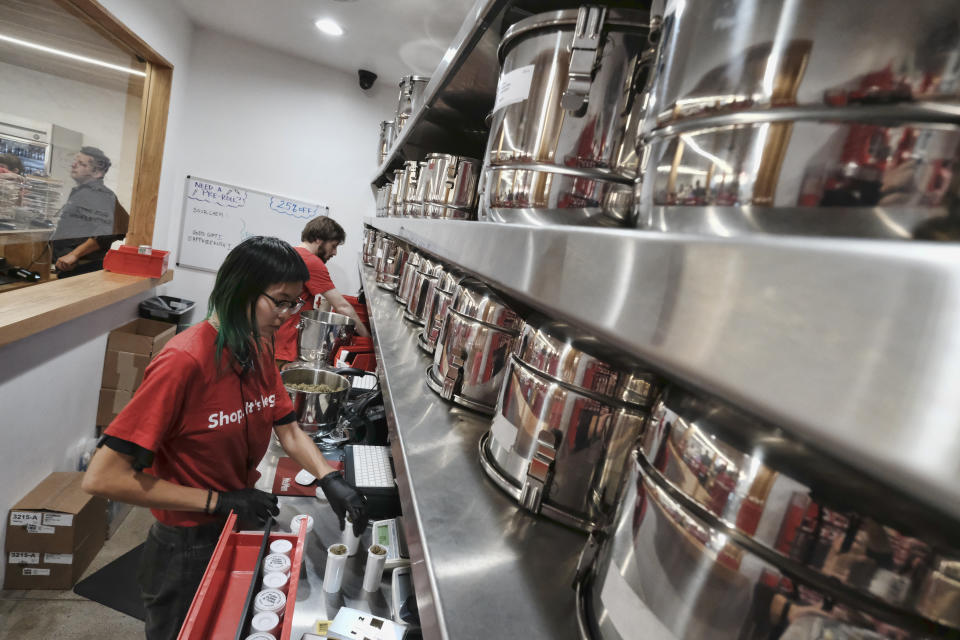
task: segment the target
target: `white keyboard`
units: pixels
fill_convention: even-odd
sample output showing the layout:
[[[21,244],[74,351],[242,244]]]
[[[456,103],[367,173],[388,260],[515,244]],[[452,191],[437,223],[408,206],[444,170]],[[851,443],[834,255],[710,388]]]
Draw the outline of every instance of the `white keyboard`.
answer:
[[[359,488],[390,488],[395,486],[394,475],[389,454],[389,448],[384,446],[360,445],[351,445],[352,455],[353,485]]]

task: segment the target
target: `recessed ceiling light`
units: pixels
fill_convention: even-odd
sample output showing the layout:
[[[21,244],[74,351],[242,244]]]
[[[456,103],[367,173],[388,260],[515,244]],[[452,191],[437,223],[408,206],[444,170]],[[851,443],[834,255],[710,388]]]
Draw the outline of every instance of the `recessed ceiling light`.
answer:
[[[315,26],[322,32],[328,35],[335,36],[342,36],[345,30],[335,21],[329,18],[322,18],[315,21]]]

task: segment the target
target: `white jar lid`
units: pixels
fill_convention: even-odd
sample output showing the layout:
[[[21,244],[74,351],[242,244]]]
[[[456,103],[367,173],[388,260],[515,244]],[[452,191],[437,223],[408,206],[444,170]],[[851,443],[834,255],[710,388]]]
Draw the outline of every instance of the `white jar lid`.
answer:
[[[291,562],[288,556],[280,553],[271,553],[264,558],[263,565],[263,569],[265,573],[274,572],[289,573],[291,566]]]
[[[307,534],[313,530],[314,520],[309,514],[300,514],[292,517],[290,528],[292,533],[298,534],[301,526],[301,521],[306,523],[306,528]]]
[[[286,604],[286,597],[282,591],[275,589],[268,588],[259,592],[254,599],[254,611],[259,612],[270,611],[276,613],[280,617]]]
[[[264,588],[271,589],[283,589],[287,584],[289,579],[287,574],[280,572],[268,572],[264,574],[262,582]]]
[[[245,640],[276,640],[276,638],[273,634],[265,632],[257,632],[247,636]]]
[[[262,612],[256,614],[251,621],[251,630],[255,632],[266,632],[270,633],[278,628],[280,621],[276,613],[270,612]]]
[[[289,554],[293,547],[292,541],[282,538],[281,539],[273,540],[270,544],[269,548],[271,553]]]

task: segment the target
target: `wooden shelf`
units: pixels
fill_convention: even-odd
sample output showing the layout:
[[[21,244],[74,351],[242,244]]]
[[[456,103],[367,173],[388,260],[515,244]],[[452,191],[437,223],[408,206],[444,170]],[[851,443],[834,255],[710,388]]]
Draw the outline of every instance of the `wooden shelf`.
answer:
[[[173,279],[173,270],[169,270],[161,278],[147,278],[100,271],[45,283],[5,293],[0,296],[0,346],[19,340],[154,288]]]

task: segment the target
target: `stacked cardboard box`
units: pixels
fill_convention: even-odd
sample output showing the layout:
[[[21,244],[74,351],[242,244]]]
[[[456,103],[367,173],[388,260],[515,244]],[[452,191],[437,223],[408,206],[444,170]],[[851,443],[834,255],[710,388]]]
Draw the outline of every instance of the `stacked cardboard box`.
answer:
[[[51,474],[29,493],[12,507],[8,515],[5,541],[6,567],[4,582],[4,589],[70,589],[102,547],[106,537],[107,523],[107,505],[105,499],[88,494],[81,489],[82,472],[57,472]]]
[[[97,426],[104,429],[129,401],[142,380],[146,366],[152,358],[176,332],[175,324],[140,318],[120,327],[109,334],[104,364],[97,418]]]

